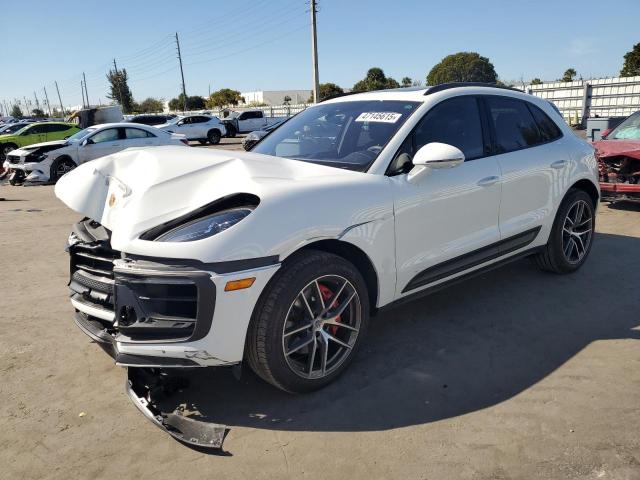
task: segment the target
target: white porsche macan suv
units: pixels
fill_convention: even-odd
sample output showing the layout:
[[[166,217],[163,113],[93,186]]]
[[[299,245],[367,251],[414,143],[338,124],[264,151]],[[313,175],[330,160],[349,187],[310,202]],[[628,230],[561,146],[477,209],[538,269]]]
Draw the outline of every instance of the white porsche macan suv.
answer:
[[[196,367],[237,365],[245,360],[261,378],[288,392],[312,391],[329,383],[343,372],[364,340],[370,317],[381,308],[440,288],[462,278],[528,255],[535,258],[542,269],[558,273],[572,273],[585,262],[593,242],[595,213],[599,198],[597,166],[592,147],[574,135],[549,102],[514,90],[471,84],[445,84],[438,87],[370,92],[332,99],[306,109],[261,140],[249,153],[167,147],[123,152],[82,165],[61,178],[56,187],[57,197],[86,218],[75,225],[69,238],[71,299],[79,328],[110,352],[119,366]]]

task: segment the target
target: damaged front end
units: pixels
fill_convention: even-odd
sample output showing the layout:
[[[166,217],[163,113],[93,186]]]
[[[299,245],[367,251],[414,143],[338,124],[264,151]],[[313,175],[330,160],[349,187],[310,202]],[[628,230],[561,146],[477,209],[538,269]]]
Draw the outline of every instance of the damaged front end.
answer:
[[[628,141],[607,140],[594,143],[598,162],[600,187],[603,200],[635,200],[640,201],[640,141],[632,142]]]
[[[70,298],[75,310],[75,321],[78,327],[109,354],[118,365],[127,367],[126,392],[144,416],[178,440],[187,444],[204,448],[221,448],[226,430],[224,426],[200,420],[180,409],[163,410],[162,401],[187,384],[179,373],[184,368],[207,366],[205,362],[217,359],[202,358],[200,350],[171,349],[172,345],[187,342],[196,342],[209,332],[215,301],[215,286],[207,273],[180,265],[162,266],[148,262],[149,267],[141,276],[139,270],[127,269],[128,256],[111,248],[109,230],[92,220],[86,219],[74,225],[67,247],[70,256]],[[138,345],[159,346],[158,352],[166,355],[137,354],[130,348]]]

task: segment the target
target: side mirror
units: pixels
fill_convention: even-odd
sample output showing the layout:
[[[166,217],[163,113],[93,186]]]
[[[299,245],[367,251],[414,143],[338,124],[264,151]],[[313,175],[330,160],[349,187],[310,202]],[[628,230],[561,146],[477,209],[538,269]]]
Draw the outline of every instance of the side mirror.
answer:
[[[408,174],[407,181],[413,181],[429,171],[431,169],[445,169],[454,168],[462,164],[465,160],[463,152],[456,147],[444,143],[432,142],[421,147],[414,156],[413,161],[414,168]]]
[[[82,146],[86,146],[91,145],[95,143],[90,137],[82,142]]]

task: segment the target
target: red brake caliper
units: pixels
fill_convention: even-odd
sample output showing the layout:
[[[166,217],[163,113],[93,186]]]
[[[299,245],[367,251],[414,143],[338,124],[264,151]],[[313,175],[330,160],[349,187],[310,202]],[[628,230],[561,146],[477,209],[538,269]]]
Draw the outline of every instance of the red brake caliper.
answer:
[[[332,291],[324,285],[318,283],[320,290],[321,294],[325,302],[330,299],[333,295]],[[333,336],[336,334],[338,327],[334,325],[330,325],[329,330]],[[339,323],[341,322],[341,314],[334,320]],[[337,307],[337,298],[331,306],[333,308]]]

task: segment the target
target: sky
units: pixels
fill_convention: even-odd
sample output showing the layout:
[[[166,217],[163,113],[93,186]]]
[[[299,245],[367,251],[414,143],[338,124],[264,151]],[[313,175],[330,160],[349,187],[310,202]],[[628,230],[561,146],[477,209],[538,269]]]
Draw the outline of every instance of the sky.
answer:
[[[309,8],[307,0],[125,0],[96,1],[52,0],[2,1],[0,29],[3,40],[0,50],[0,100],[33,99],[35,93],[41,101],[46,87],[51,104],[58,104],[54,81],[58,82],[64,106],[81,104],[80,81],[85,71],[90,103],[107,102],[108,83],[105,76],[113,61],[129,72],[131,90],[137,101],[149,96],[171,99],[182,90],[174,33],[179,32],[187,94],[207,95],[210,89],[231,88],[242,91],[261,90],[310,89],[312,84]],[[349,89],[374,65],[398,80],[405,76],[424,81],[428,71],[446,55],[460,51],[475,51],[490,59],[501,79],[509,81],[538,77],[544,80],[556,80],[571,66],[584,78],[618,75],[625,53],[640,41],[637,24],[640,17],[640,0],[617,0],[613,9],[601,0],[566,1],[562,0],[516,1],[318,0],[318,41],[320,82],[332,82]]]

